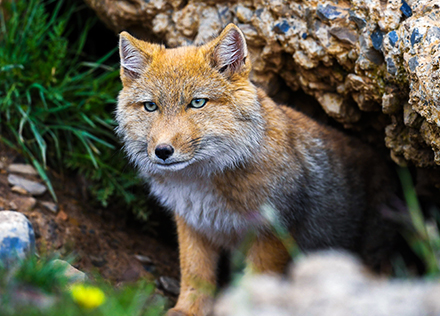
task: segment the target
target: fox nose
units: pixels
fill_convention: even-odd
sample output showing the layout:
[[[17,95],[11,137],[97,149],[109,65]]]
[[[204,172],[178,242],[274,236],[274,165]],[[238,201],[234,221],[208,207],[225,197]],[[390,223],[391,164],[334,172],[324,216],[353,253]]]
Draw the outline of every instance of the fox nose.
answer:
[[[159,158],[163,160],[165,160],[170,157],[171,157],[174,152],[174,148],[170,145],[166,144],[159,144],[155,149],[155,155]]]

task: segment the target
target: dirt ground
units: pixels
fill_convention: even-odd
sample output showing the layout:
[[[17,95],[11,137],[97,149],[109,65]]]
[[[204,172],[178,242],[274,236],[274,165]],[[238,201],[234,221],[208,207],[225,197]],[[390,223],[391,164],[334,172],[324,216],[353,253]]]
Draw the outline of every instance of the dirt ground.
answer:
[[[145,231],[140,224],[135,222],[131,214],[127,214],[122,210],[95,208],[83,197],[84,187],[75,177],[62,177],[52,172],[52,179],[58,200],[56,213],[45,206],[43,202],[53,202],[48,192],[39,197],[33,197],[29,194],[14,192],[8,182],[8,166],[13,163],[24,163],[23,158],[17,153],[0,144],[0,210],[16,210],[25,214],[33,225],[36,236],[37,250],[40,255],[47,253],[57,253],[64,257],[74,255],[73,265],[80,270],[92,275],[95,271],[115,285],[135,281],[141,278],[146,278],[160,284],[158,280],[162,275],[178,280],[179,276],[178,252],[174,244],[160,240],[152,230]],[[166,291],[162,291],[159,284],[158,290],[174,301],[176,296]],[[38,176],[20,175],[30,180],[42,182]],[[175,227],[170,226],[166,234],[173,236]],[[140,261],[139,255],[148,257]]]

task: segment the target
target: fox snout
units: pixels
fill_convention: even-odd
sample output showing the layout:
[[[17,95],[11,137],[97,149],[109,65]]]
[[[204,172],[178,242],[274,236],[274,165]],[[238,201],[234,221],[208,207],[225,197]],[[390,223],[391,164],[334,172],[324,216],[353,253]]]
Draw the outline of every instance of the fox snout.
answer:
[[[174,151],[174,147],[168,144],[160,144],[158,145],[157,145],[154,152],[155,152],[156,157],[165,161],[173,155]]]

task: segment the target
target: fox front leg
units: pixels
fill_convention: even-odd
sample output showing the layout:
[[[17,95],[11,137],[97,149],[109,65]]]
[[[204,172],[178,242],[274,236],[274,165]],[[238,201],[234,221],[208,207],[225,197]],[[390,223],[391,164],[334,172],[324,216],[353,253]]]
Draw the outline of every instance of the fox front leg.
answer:
[[[246,262],[246,273],[268,273],[272,272],[277,273],[283,273],[287,264],[290,259],[290,255],[285,246],[280,240],[280,239],[272,234],[267,234],[256,237],[247,253]]]
[[[213,299],[216,282],[216,269],[220,250],[215,247],[203,236],[190,227],[178,216],[176,216],[179,246],[181,277],[181,281],[180,294],[176,306],[167,312],[167,316],[187,315],[190,316],[203,316],[207,315],[212,311]]]

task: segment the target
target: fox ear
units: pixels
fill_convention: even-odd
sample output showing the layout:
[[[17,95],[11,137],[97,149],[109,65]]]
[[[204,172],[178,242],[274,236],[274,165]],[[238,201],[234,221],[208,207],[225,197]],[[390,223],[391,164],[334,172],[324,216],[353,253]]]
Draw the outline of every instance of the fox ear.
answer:
[[[248,53],[245,37],[239,28],[235,25],[231,23],[224,29],[217,39],[214,40],[214,48],[212,57],[214,65],[221,73],[234,73],[239,71],[245,64]]]
[[[120,53],[121,69],[122,67],[121,75],[126,77],[130,79],[135,79],[139,78],[141,74],[143,69],[146,65],[147,61],[144,55],[141,51],[139,47],[135,44],[137,40],[132,36],[128,33],[124,31],[125,32],[120,33],[119,49]]]

